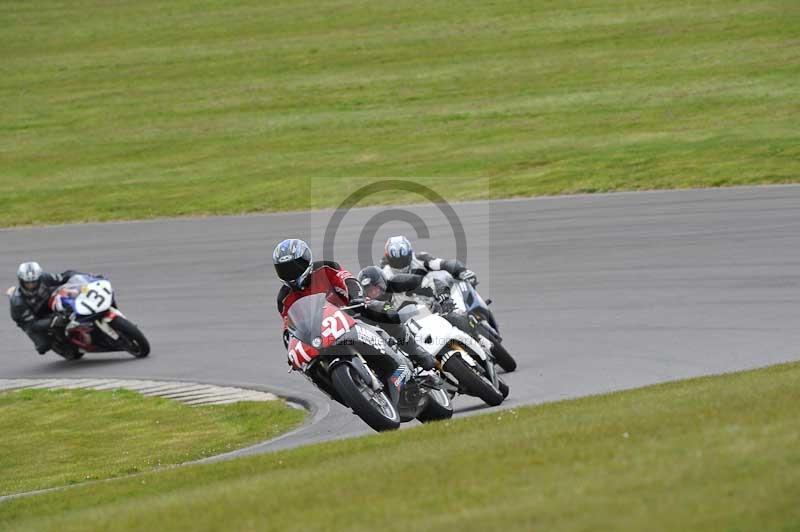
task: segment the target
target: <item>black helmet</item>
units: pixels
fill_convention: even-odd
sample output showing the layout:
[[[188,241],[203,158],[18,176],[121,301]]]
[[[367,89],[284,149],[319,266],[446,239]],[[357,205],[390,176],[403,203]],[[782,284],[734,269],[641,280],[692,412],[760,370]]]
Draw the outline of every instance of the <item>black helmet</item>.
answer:
[[[293,289],[302,290],[308,280],[312,269],[313,257],[310,249],[306,242],[298,239],[287,239],[278,244],[273,253],[273,260],[277,275],[285,285]]]
[[[397,236],[389,239],[386,243],[384,257],[391,268],[409,273],[413,255],[413,249],[409,240],[404,236]]]
[[[37,294],[41,285],[41,280],[43,273],[42,269],[37,262],[27,262],[20,264],[17,273],[20,289],[23,294],[29,297]]]
[[[377,300],[383,299],[387,290],[387,281],[381,269],[375,266],[370,266],[360,271],[358,275],[358,280],[366,297],[370,299]]]

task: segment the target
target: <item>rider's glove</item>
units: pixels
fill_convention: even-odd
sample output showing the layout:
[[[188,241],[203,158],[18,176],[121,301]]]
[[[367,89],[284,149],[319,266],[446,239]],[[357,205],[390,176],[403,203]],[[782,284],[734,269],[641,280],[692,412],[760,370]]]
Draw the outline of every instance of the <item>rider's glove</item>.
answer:
[[[356,316],[360,314],[364,310],[365,304],[365,300],[361,297],[353,297],[348,303],[347,308],[343,311],[352,316]]]
[[[53,329],[63,328],[68,324],[68,319],[66,315],[59,313],[53,315],[50,324],[50,328]]]
[[[70,320],[66,315],[61,313],[56,313],[52,318],[49,326],[49,330],[54,333],[59,332],[63,333],[66,327]]]
[[[456,306],[455,302],[451,299],[448,299],[441,304],[441,309],[443,314],[449,314],[455,310],[456,310]]]
[[[476,274],[472,270],[467,269],[462,272],[458,276],[460,280],[468,282],[474,286],[478,283]]]
[[[456,307],[455,303],[452,299],[448,293],[441,293],[436,298],[439,308],[439,312],[442,314],[448,314],[453,311]]]

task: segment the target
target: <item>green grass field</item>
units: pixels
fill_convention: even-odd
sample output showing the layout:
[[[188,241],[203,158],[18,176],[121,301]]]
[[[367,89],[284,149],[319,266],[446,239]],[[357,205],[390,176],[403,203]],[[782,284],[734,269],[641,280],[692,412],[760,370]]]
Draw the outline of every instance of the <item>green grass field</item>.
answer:
[[[351,189],[368,177],[461,177],[448,199],[497,197],[612,190],[793,182],[800,180],[800,4],[795,0],[687,2],[683,0],[378,2],[360,0],[314,1],[158,1],[114,2],[33,0],[0,4],[0,226],[92,220],[284,210],[332,205],[329,190]]]
[[[189,531],[274,530],[457,530],[461,531],[684,530],[797,530],[800,526],[800,401],[800,362],[750,372],[685,381],[597,397],[500,412],[393,433],[319,445],[211,465],[193,466],[0,503],[0,529],[20,531],[151,530]]]
[[[240,403],[227,405],[191,407],[165,399],[148,397],[122,390],[103,392],[80,390],[25,390],[0,394],[0,495],[4,495],[116,477],[152,470],[226,452],[275,437],[299,425],[304,417],[303,412],[289,407],[281,401]]]

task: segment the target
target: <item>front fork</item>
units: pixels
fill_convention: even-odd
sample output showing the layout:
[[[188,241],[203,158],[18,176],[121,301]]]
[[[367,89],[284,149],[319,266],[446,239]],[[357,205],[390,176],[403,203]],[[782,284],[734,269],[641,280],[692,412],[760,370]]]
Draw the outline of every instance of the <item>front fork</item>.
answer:
[[[95,326],[107,336],[116,342],[119,340],[120,336],[114,328],[110,326],[110,323],[119,316],[124,317],[124,316],[118,309],[111,307],[102,318],[94,321]]]
[[[502,343],[502,338],[498,331],[493,328],[486,320],[481,319],[481,320],[470,314],[469,318],[470,320],[470,324],[477,333],[486,337],[493,343]]]
[[[471,336],[479,343],[486,353],[488,358],[485,364],[471,360],[466,361],[473,366],[480,365],[485,371],[491,383],[497,387],[499,384],[499,379],[496,373],[495,366],[495,360],[492,351],[493,345],[502,341],[497,331],[485,320],[479,319],[474,315],[470,313],[465,316],[453,317],[452,323],[457,327]]]
[[[359,375],[364,383],[368,385],[374,392],[386,391],[394,405],[397,405],[400,397],[398,388],[392,385],[385,386],[377,376],[372,368],[370,368],[361,354],[355,351],[351,357],[346,359],[340,358],[335,359],[329,364],[328,371],[331,372],[337,365],[344,364],[349,364]]]

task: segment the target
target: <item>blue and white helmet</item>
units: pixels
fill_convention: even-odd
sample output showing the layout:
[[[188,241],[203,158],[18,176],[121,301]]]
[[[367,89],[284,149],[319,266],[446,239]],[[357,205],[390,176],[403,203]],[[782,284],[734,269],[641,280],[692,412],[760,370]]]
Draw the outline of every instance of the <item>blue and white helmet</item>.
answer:
[[[19,286],[24,295],[30,296],[37,293],[41,284],[41,280],[43,273],[41,266],[36,262],[26,262],[19,265],[17,272],[17,277],[19,281]]]
[[[410,241],[404,236],[396,236],[391,238],[386,242],[384,257],[391,268],[407,273],[409,272],[414,252]]]
[[[293,289],[302,290],[307,281],[312,270],[313,258],[312,253],[307,243],[302,240],[296,239],[286,239],[277,245],[273,253],[273,261],[277,275],[285,285]]]

